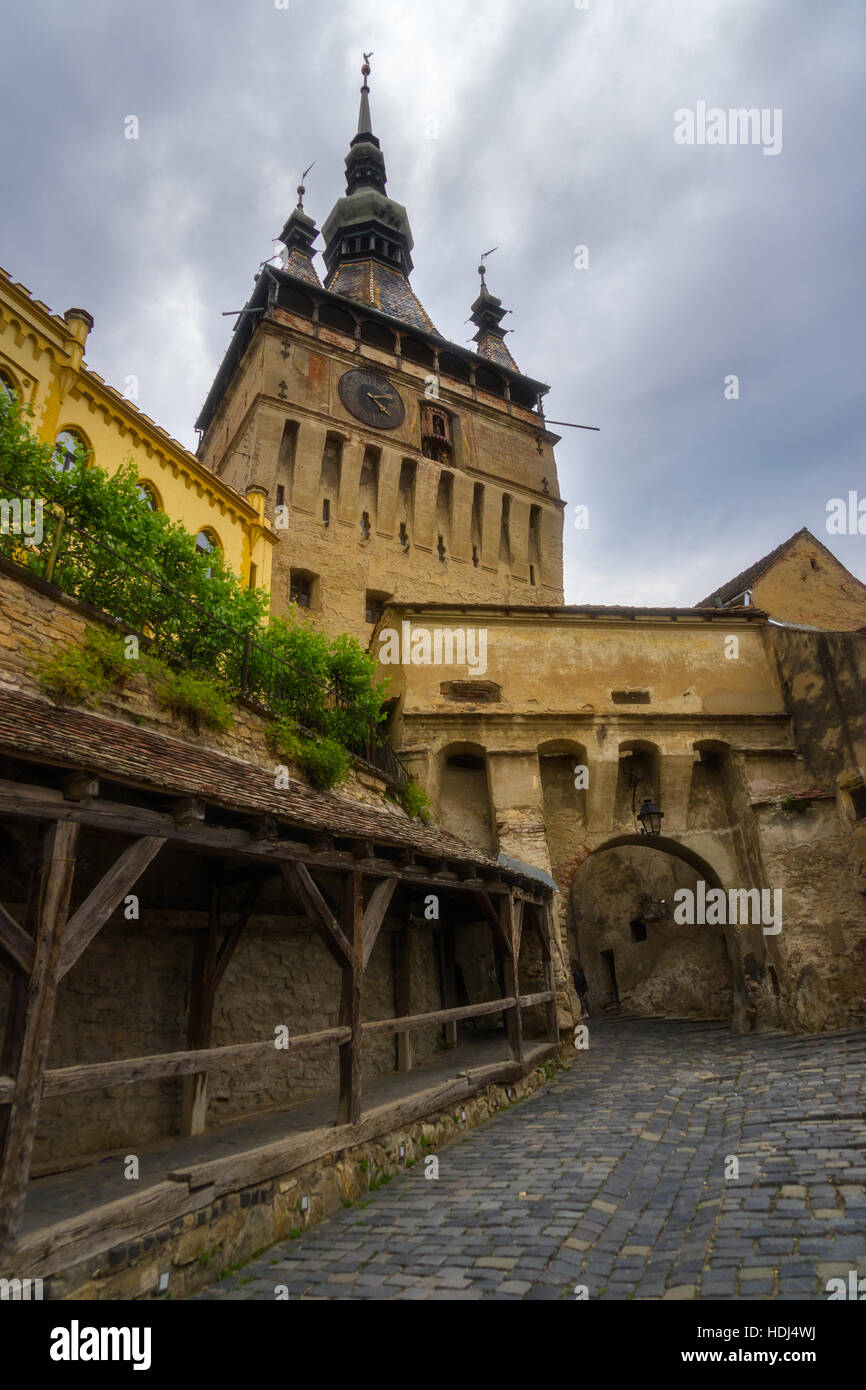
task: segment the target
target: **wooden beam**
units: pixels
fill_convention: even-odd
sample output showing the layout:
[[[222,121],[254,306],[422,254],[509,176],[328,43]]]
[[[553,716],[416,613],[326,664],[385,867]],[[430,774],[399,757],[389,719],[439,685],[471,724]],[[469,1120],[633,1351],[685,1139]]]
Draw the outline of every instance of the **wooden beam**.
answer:
[[[482,892],[474,891],[473,894],[484,917],[491,929],[495,942],[506,956],[513,955],[513,943],[510,935],[506,930],[490,899],[488,891]]]
[[[398,935],[395,945],[396,954],[395,963],[395,1008],[397,1015],[404,1019],[411,1016],[411,985],[412,927],[407,925]],[[404,1073],[413,1069],[413,1049],[409,1028],[402,1028],[397,1033],[397,1070]]]
[[[364,915],[362,931],[363,943],[362,969],[366,970],[381,927],[383,923],[399,879],[395,876],[378,882],[374,889]]]
[[[214,970],[214,991],[218,988],[241,937],[248,923],[263,889],[264,881],[258,878],[248,884],[243,895],[235,922],[227,932],[218,950]]]
[[[519,996],[517,936],[513,899],[510,894],[502,903],[503,925],[507,937],[511,945],[511,951],[502,953],[501,964],[505,994]],[[521,1009],[516,1008],[505,1014],[505,1023],[511,1057],[516,1064],[522,1066],[524,1059]]]
[[[521,946],[525,907],[525,901],[521,898],[513,895],[514,946],[514,954],[515,960],[518,960]]]
[[[535,1006],[543,1003],[547,1003],[556,996],[551,990],[546,990],[536,993],[519,996],[518,1002],[521,1009]]]
[[[458,1077],[399,1100],[372,1109],[358,1124],[335,1127],[331,1126],[288,1137],[257,1149],[182,1167],[169,1173],[170,1180],[187,1183],[190,1187],[213,1186],[215,1196],[263,1182],[302,1166],[326,1154],[358,1145],[446,1107],[470,1092],[467,1077]]]
[[[456,959],[454,929],[446,926],[436,933],[434,938],[438,954],[443,1004],[447,1010],[457,1007],[456,968]],[[460,1034],[459,1024],[455,1021],[448,1021],[445,1025],[445,1041],[451,1046],[458,1046]]]
[[[249,831],[192,821],[178,825],[170,814],[96,798],[90,804],[67,802],[59,791],[0,779],[0,815],[16,821],[66,821],[109,832],[139,837],[155,836],[203,854],[234,857],[282,867],[282,863],[299,862],[309,866],[347,871],[357,866],[349,852],[317,852],[308,844],[286,838],[257,840]],[[477,895],[478,889],[463,881],[438,878],[432,868],[418,866],[412,874],[399,860],[399,846],[388,841],[381,845],[396,856],[392,859],[379,859],[364,865],[365,875],[379,877],[397,876],[401,880],[460,893]],[[505,895],[510,891],[507,883],[487,878],[484,891],[487,897]],[[259,813],[250,811],[252,828]]]
[[[35,958],[35,942],[0,903],[0,947],[5,953],[12,965],[29,976],[32,971]]]
[[[46,833],[40,889],[36,911],[35,960],[25,993],[23,1030],[12,1069],[15,1080],[15,1095],[9,1111],[0,1166],[0,1252],[10,1249],[15,1242],[22,1217],[55,1008],[60,958],[74,872],[78,825],[63,821],[54,823]]]
[[[361,1116],[361,996],[363,976],[362,962],[364,946],[363,933],[363,877],[358,871],[347,877],[344,890],[343,927],[346,938],[352,941],[352,949],[343,966],[339,1026],[351,1028],[350,1040],[341,1045],[339,1057],[339,1091],[337,1124],[358,1124]]]
[[[166,840],[154,837],[144,837],[127,847],[72,916],[67,925],[60,963],[60,979],[67,974],[164,845]]]
[[[362,1033],[363,1037],[392,1033],[398,1033],[423,1027],[488,1015],[516,1009],[519,1001],[514,997],[504,997],[496,1000],[423,1014],[396,1017],[391,1019],[371,1021],[362,1024]]]
[[[252,1064],[266,1060],[275,1052],[275,1039],[252,1042],[74,1066],[45,1071],[43,1099],[86,1093],[119,1085],[132,1085],[155,1079],[188,1075],[204,1069],[227,1068]],[[329,1044],[341,1044],[351,1037],[350,1029],[336,1027],[312,1033],[288,1037],[285,1050],[296,1051]],[[16,1087],[12,1076],[0,1076],[0,1104],[10,1104]]]
[[[533,905],[527,909],[536,923],[538,933],[542,946],[544,980],[549,998],[545,1003],[546,1015],[547,1033],[549,1041],[559,1041],[559,1026],[556,1002],[556,987],[551,935],[550,907]]]
[[[289,862],[281,864],[281,868],[285,879],[310,918],[320,931],[326,944],[334,957],[341,966],[354,962],[354,947],[347,938],[333,913],[314,882],[305,864]]]
[[[211,1044],[215,977],[220,928],[220,885],[217,879],[211,885],[211,898],[208,931],[194,938],[187,1034],[187,1042],[189,1050],[206,1050]],[[187,1137],[204,1133],[206,1126],[207,1096],[207,1071],[203,1069],[184,1077],[181,1135]]]

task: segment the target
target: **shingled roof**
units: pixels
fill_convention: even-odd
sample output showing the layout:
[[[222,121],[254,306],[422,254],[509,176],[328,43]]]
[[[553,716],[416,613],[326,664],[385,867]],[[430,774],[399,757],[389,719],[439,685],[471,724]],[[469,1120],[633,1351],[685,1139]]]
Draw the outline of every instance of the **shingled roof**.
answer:
[[[173,796],[191,796],[231,811],[272,815],[277,821],[302,829],[368,840],[374,843],[416,851],[424,855],[504,872],[507,877],[528,880],[526,875],[503,869],[496,860],[441,829],[329,793],[318,792],[293,780],[288,789],[276,791],[271,770],[202,747],[89,712],[70,709],[15,692],[1,692],[0,697],[0,751],[14,757],[72,769],[83,769],[136,787]]]

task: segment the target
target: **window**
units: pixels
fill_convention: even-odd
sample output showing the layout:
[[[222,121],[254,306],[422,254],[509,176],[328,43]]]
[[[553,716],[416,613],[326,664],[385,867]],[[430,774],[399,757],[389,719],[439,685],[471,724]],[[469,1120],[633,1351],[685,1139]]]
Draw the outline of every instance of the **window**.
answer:
[[[152,485],[140,479],[136,486],[136,490],[140,501],[151,511],[159,511],[161,508],[157,494]]]
[[[450,416],[439,407],[435,407],[428,403],[421,403],[421,428],[422,452],[425,457],[446,464],[450,463],[452,458],[452,424]]]
[[[56,470],[62,474],[72,469],[75,464],[77,451],[82,450],[86,456],[87,448],[82,437],[75,430],[64,430],[57,436],[53,456],[53,463]]]
[[[645,922],[642,919],[638,918],[630,921],[629,925],[630,927],[631,940],[634,942],[642,942],[647,940],[647,930]]]
[[[536,583],[535,565],[530,565],[530,585],[534,587]]]
[[[207,528],[203,528],[196,537],[196,550],[199,554],[212,557],[219,559],[221,548],[219,541],[214,532]],[[206,570],[207,578],[212,576],[212,567]]]
[[[318,577],[311,572],[300,570],[291,570],[289,600],[301,608],[311,609],[318,606]]]
[[[401,522],[399,529],[399,539],[404,550],[408,550],[410,545],[406,522]]]
[[[13,402],[17,399],[18,391],[11,376],[4,371],[0,371],[0,398],[7,399]]]
[[[324,498],[322,505],[322,520],[325,527],[329,527],[331,518],[330,503],[330,499]]]
[[[855,787],[850,790],[850,794],[856,820],[860,820],[866,818],[866,786],[861,785]]]
[[[643,690],[620,690],[611,692],[611,699],[614,704],[649,704],[651,701],[650,692]]]
[[[385,608],[390,596],[385,594],[369,590],[366,595],[365,606],[365,619],[368,624],[377,624],[384,615]]]
[[[249,569],[249,584],[248,586],[250,590],[255,590],[257,586],[257,566],[255,563],[251,563]]]
[[[472,549],[472,562],[474,567],[478,567],[480,563],[479,554],[477,545],[473,544]]]
[[[439,534],[437,541],[437,550],[439,559],[441,563],[445,563],[447,555],[445,543],[442,534]]]
[[[365,541],[370,539],[371,533],[371,526],[369,514],[368,512],[364,511],[361,518],[361,529],[362,537]]]
[[[285,486],[281,484],[276,487],[276,506],[280,507],[285,505]]]

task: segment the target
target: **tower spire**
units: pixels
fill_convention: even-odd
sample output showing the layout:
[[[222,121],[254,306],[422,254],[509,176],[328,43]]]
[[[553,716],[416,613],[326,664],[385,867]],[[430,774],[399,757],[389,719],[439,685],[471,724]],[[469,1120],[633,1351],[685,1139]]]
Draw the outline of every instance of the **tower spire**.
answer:
[[[357,135],[367,134],[372,135],[372,126],[369,101],[369,86],[367,80],[371,72],[369,60],[373,55],[373,52],[363,54],[364,61],[361,70],[364,80],[361,90],[361,98]]]
[[[486,285],[486,269],[484,262],[496,247],[482,255],[478,270],[481,281],[480,293],[471,308],[470,318],[478,330],[474,336],[478,354],[513,370],[520,371],[504,340],[508,330],[501,328],[501,321],[509,311],[502,308],[502,300],[491,294]]]
[[[278,238],[286,246],[282,268],[288,273],[316,285],[321,284],[313,262],[313,245],[319,234],[314,221],[303,209],[303,198],[306,191],[304,180],[314,165],[315,160],[304,172],[297,188],[298,200]]]

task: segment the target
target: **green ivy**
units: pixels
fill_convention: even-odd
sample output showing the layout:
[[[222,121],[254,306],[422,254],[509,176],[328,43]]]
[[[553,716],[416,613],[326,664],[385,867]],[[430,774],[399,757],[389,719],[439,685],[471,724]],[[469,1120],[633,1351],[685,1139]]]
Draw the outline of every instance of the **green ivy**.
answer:
[[[306,737],[299,732],[293,719],[284,717],[271,723],[267,730],[268,741],[277,755],[293,762],[305,772],[313,786],[320,790],[327,790],[346,781],[350,773],[351,763],[348,753],[335,739],[328,737]]]

